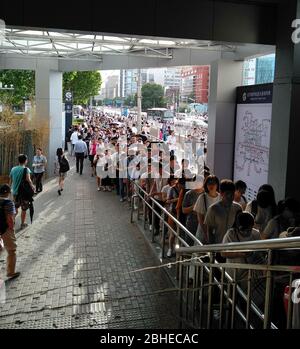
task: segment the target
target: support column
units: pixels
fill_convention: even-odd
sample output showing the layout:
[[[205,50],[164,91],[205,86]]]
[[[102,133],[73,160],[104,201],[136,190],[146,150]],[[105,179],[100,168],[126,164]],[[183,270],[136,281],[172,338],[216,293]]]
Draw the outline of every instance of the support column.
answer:
[[[47,149],[44,149],[45,154],[47,154],[48,164],[48,176],[52,176],[54,169],[54,162],[57,148],[60,147],[64,148],[63,145],[62,99],[62,73],[51,69],[50,63],[46,60],[42,60],[37,63],[37,66],[35,76],[36,100],[36,105],[37,125],[46,128],[48,132],[48,138],[49,140]]]
[[[276,59],[273,92],[272,115],[269,168],[269,183],[274,187],[277,201],[288,196],[292,196],[299,199],[300,197],[299,174],[299,159],[300,139],[299,135],[300,125],[300,52],[300,43],[294,44],[291,39],[291,34],[296,29],[291,27],[292,21],[297,18],[300,19],[300,0],[292,0],[288,2],[282,2],[279,6],[277,32]]]
[[[236,94],[236,88],[242,84],[243,61],[237,61],[220,60],[212,62],[210,72],[210,88],[208,110],[208,139],[207,164],[213,174],[217,175],[221,179],[227,178],[232,180],[233,174],[233,164],[234,148],[235,126]]]

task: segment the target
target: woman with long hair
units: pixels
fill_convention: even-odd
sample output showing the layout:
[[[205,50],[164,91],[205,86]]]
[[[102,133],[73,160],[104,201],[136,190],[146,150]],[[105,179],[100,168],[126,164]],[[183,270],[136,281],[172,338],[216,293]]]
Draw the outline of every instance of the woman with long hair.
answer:
[[[271,219],[277,215],[277,205],[275,199],[275,195],[274,190],[272,186],[268,184],[263,184],[259,189],[256,198],[248,203],[245,210],[253,215],[255,220],[255,228],[257,229],[262,233]]]
[[[54,174],[59,176],[59,184],[58,195],[60,195],[64,188],[64,181],[67,174],[67,172],[69,169],[69,165],[68,161],[65,156],[62,148],[57,148],[56,155],[55,163]]]
[[[208,175],[205,179],[203,187],[205,192],[199,196],[194,207],[194,211],[197,213],[198,221],[198,226],[196,235],[200,240],[204,245],[208,242],[208,238],[206,232],[207,228],[204,223],[205,218],[208,208],[213,204],[219,201],[221,197],[219,193],[219,178],[214,175]]]

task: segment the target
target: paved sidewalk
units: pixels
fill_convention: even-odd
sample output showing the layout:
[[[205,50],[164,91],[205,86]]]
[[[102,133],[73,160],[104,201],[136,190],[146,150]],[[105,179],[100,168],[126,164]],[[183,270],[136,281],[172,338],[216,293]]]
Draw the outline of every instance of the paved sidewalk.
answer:
[[[173,288],[164,272],[160,269],[131,273],[137,269],[159,264],[145,239],[136,227],[130,223],[130,211],[127,203],[121,203],[115,193],[97,192],[94,178],[90,177],[88,162],[86,162],[83,176],[74,173],[74,161],[65,183],[65,189],[59,198],[57,191],[57,179],[50,180],[45,186],[43,192],[36,197],[34,222],[26,229],[17,233],[18,244],[17,257],[17,269],[22,273],[20,277],[6,283],[6,302],[0,305],[0,328],[174,328],[178,328],[177,312],[177,292],[157,292],[166,289]],[[0,275],[5,275],[5,252],[0,257]],[[21,224],[17,218],[17,227]]]

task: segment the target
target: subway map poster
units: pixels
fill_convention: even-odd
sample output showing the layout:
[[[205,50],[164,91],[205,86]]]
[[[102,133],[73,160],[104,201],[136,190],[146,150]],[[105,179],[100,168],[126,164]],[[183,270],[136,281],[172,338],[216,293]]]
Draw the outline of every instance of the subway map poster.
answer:
[[[269,150],[270,144],[271,121],[272,107],[272,84],[264,84],[260,85],[237,87],[237,103],[236,118],[235,141],[234,168],[234,181],[241,179],[246,182],[248,187],[246,194],[247,199],[251,200],[255,198],[259,187],[263,184],[268,183]]]

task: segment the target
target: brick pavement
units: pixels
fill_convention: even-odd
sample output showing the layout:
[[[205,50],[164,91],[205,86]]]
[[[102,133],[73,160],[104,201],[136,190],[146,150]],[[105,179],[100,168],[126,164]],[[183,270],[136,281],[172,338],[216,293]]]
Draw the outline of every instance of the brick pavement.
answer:
[[[158,293],[157,291],[173,287],[162,269],[133,273],[129,273],[134,270],[159,264],[150,247],[136,226],[131,224],[129,207],[127,203],[121,203],[115,193],[101,192],[96,191],[95,179],[90,177],[87,160],[82,177],[74,172],[74,161],[65,183],[65,190],[60,198],[57,193],[57,179],[51,179],[45,184],[43,192],[35,198],[35,215],[33,224],[23,231],[17,232],[18,245],[17,256],[17,269],[22,273],[20,277],[6,283],[6,302],[0,305],[0,328],[147,328],[174,328],[178,327],[177,312],[177,292]],[[0,257],[0,275],[5,275],[5,252]],[[18,216],[17,227],[20,223]]]

